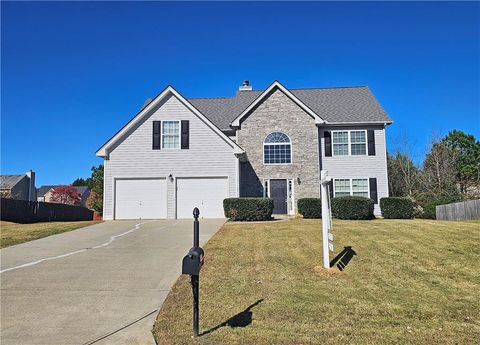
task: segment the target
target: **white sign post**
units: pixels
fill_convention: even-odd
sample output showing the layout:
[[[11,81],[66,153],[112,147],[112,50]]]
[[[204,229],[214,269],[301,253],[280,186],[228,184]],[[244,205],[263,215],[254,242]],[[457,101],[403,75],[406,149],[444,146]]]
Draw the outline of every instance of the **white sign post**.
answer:
[[[323,255],[323,264],[324,268],[330,268],[329,254],[329,250],[333,251],[333,235],[332,231],[331,210],[329,196],[328,185],[331,180],[331,177],[328,177],[328,172],[322,169],[321,174],[321,196],[322,218],[322,233]]]

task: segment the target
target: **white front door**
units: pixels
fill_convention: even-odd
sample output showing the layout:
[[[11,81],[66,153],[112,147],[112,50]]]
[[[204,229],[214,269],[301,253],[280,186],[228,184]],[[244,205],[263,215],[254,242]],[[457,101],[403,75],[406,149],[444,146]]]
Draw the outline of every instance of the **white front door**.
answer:
[[[177,218],[193,218],[193,208],[198,207],[200,211],[200,217],[207,218],[223,218],[225,217],[223,209],[223,200],[228,197],[228,177],[210,177],[208,178],[177,178]]]
[[[166,179],[155,179],[115,179],[115,219],[157,219],[166,218]]]

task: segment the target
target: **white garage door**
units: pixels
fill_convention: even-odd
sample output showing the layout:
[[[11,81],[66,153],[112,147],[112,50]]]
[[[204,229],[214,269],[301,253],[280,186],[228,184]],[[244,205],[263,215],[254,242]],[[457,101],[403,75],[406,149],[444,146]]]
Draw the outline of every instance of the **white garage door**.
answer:
[[[166,179],[117,179],[115,187],[115,219],[153,219],[166,218]]]
[[[209,218],[224,218],[223,204],[223,200],[228,197],[228,178],[218,178],[177,178],[177,218],[193,218],[192,212],[194,207],[198,207],[200,211],[200,217]]]

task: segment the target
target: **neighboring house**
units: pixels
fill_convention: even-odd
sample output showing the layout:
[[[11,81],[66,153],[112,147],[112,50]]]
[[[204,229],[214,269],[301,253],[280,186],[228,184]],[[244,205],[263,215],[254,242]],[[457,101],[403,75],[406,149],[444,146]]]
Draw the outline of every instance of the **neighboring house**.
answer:
[[[31,201],[35,201],[36,199],[35,178],[35,174],[31,169],[22,175],[0,175],[0,192],[2,197],[6,197],[15,199]]]
[[[248,82],[244,82],[234,98],[185,98],[170,86],[142,108],[140,112],[95,153],[104,159],[104,219],[192,218],[192,208],[199,207],[202,217],[224,217],[222,205],[223,199],[229,197],[259,197],[266,196],[274,198],[274,214],[295,214],[298,199],[308,197],[320,197],[320,170],[326,170],[333,179],[331,190],[333,196],[358,195],[372,198],[375,202],[375,213],[380,214],[379,199],[388,195],[385,132],[385,127],[393,123],[366,86],[329,88],[288,89],[276,81],[264,91],[253,91]]]
[[[47,185],[45,186],[41,186],[41,187],[37,189],[37,201],[42,202],[51,202],[52,192],[54,188],[59,186],[61,185],[55,186],[57,185]],[[81,197],[80,205],[82,206],[86,206],[86,201],[90,193],[90,192],[87,186],[73,186],[79,193]]]
[[[40,202],[49,202],[45,200],[48,198],[49,200],[51,195],[50,191],[56,186],[50,185],[46,185],[44,186],[39,187],[41,188],[37,188],[37,201]]]

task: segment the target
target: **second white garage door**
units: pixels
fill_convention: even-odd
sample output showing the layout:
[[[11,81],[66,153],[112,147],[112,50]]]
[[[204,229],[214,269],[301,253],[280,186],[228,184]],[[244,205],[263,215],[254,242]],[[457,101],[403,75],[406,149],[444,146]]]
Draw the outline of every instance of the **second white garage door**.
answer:
[[[224,177],[213,178],[177,178],[177,218],[192,218],[192,212],[194,207],[198,207],[200,211],[200,217],[209,218],[224,218],[223,204],[223,200],[228,197],[228,178]]]
[[[157,219],[166,218],[166,179],[117,179],[115,185],[115,219]]]

